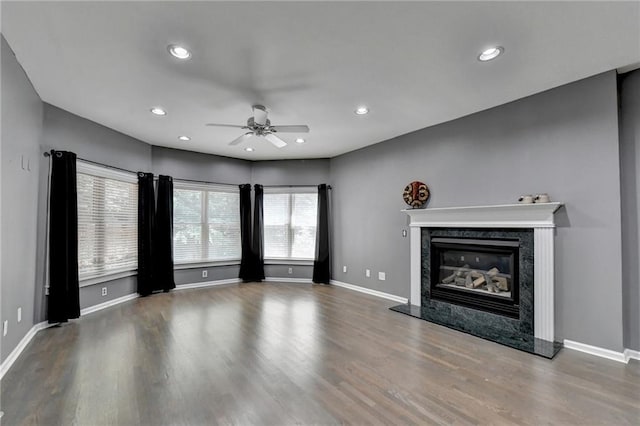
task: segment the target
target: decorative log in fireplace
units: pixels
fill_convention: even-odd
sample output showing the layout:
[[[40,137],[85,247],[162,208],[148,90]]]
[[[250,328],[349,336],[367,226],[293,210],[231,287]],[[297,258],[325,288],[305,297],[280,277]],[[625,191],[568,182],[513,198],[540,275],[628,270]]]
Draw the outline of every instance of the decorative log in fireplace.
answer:
[[[519,318],[519,291],[518,264],[519,242],[515,240],[494,240],[459,238],[431,238],[431,298],[514,318]]]

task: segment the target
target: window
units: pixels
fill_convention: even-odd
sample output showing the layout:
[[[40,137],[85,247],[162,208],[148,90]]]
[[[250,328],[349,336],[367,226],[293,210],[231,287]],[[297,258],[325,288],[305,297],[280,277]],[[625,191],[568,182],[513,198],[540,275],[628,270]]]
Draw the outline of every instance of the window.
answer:
[[[306,188],[288,188],[285,193],[281,188],[265,188],[264,201],[264,241],[265,259],[296,259],[313,260],[315,256],[315,247],[317,212],[317,190],[311,187]]]
[[[78,250],[79,280],[84,280],[120,272],[137,270],[137,208],[138,188],[136,174],[121,172],[79,161],[77,165]]]
[[[174,182],[174,263],[199,263],[217,261],[239,260],[241,256],[239,199],[239,190],[236,186],[192,184]]]

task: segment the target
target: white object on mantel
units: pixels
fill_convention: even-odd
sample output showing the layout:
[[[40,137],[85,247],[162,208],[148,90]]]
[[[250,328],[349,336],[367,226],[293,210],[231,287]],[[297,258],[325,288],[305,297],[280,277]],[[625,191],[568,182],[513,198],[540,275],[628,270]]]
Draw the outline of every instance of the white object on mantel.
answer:
[[[559,202],[533,204],[518,204],[412,209],[402,210],[410,217],[410,256],[411,280],[410,303],[417,306],[421,305],[421,228],[447,227],[456,228],[532,228],[534,232],[534,334],[536,338],[554,342],[554,231],[555,225],[554,214],[563,204]]]

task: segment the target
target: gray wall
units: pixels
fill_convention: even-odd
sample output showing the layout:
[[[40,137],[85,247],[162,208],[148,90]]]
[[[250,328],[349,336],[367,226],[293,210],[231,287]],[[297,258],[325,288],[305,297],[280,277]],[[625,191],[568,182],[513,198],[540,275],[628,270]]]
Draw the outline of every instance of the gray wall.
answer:
[[[239,276],[239,264],[237,265],[215,266],[203,267],[199,268],[179,269],[174,271],[174,277],[176,285],[196,283],[232,279],[237,279]],[[202,277],[202,271],[206,270],[209,275],[205,278]]]
[[[137,289],[137,277],[135,275],[118,279],[80,288],[80,303],[81,309],[84,309],[93,306],[118,298],[131,294],[136,293]],[[102,287],[107,287],[108,291],[107,296],[102,296]]]
[[[151,148],[148,144],[53,106],[44,103],[44,127],[41,151],[39,157],[40,167],[38,241],[38,259],[36,265],[38,281],[36,293],[36,320],[41,321],[46,318],[46,298],[44,294],[44,284],[45,252],[47,179],[49,168],[49,159],[42,156],[42,152],[52,149],[73,151],[80,158],[134,171],[151,171]],[[84,308],[101,303],[135,292],[135,277],[127,277],[80,288],[80,305]],[[107,287],[107,296],[101,296],[101,287]]]
[[[316,186],[322,183],[328,183],[330,176],[330,160],[326,159],[312,159],[308,160],[294,160],[266,161],[256,162],[252,163],[252,171],[251,184],[274,185],[305,185]]]
[[[265,266],[265,277],[269,278],[302,279],[311,279],[313,275],[313,265],[289,264],[285,263],[271,264],[267,263]],[[290,268],[291,273],[288,272]]]
[[[623,298],[624,342],[625,347],[640,351],[640,202],[640,127],[640,69],[620,77],[620,147],[622,210]]]
[[[152,157],[152,169],[155,174],[163,174],[171,176],[175,179],[186,179],[217,183],[238,185],[251,182],[251,162],[237,159],[168,148],[154,146],[151,151]]]
[[[1,119],[2,123],[1,138],[1,204],[1,232],[2,236],[0,302],[2,321],[7,320],[9,324],[7,336],[1,338],[0,358],[3,362],[35,323],[34,304],[36,284],[36,245],[37,227],[39,163],[43,110],[41,101],[3,36],[1,36]],[[17,323],[17,310],[22,306],[22,321]],[[30,170],[23,170],[23,159],[30,164]]]
[[[620,190],[616,85],[616,74],[612,71],[450,122],[411,133],[331,160],[331,182],[333,186],[333,279],[405,297],[409,297],[409,238],[402,238],[401,231],[407,228],[407,216],[399,211],[406,207],[401,196],[404,186],[414,180],[425,181],[432,191],[430,207],[513,203],[520,194],[548,192],[553,199],[565,203],[565,208],[559,212],[556,245],[556,336],[618,351],[622,350],[622,316]],[[386,271],[386,281],[377,281],[377,271]],[[364,268],[372,269],[372,278],[365,278]],[[348,266],[348,273],[342,273],[342,265]]]

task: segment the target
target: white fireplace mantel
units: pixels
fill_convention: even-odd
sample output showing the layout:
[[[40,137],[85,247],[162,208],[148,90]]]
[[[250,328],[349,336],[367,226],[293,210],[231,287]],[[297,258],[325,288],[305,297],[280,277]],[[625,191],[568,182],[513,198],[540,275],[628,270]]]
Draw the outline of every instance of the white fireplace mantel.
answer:
[[[447,227],[458,228],[528,228],[534,230],[534,337],[549,341],[554,341],[554,230],[555,226],[554,213],[564,204],[557,202],[534,204],[519,204],[413,209],[402,210],[409,216],[410,235],[411,281],[410,304],[421,306],[421,228]]]
[[[554,212],[563,205],[558,202],[544,203],[495,205],[417,209],[409,209],[403,210],[410,218],[410,226],[415,227],[483,227],[534,228],[555,227],[554,218]]]

